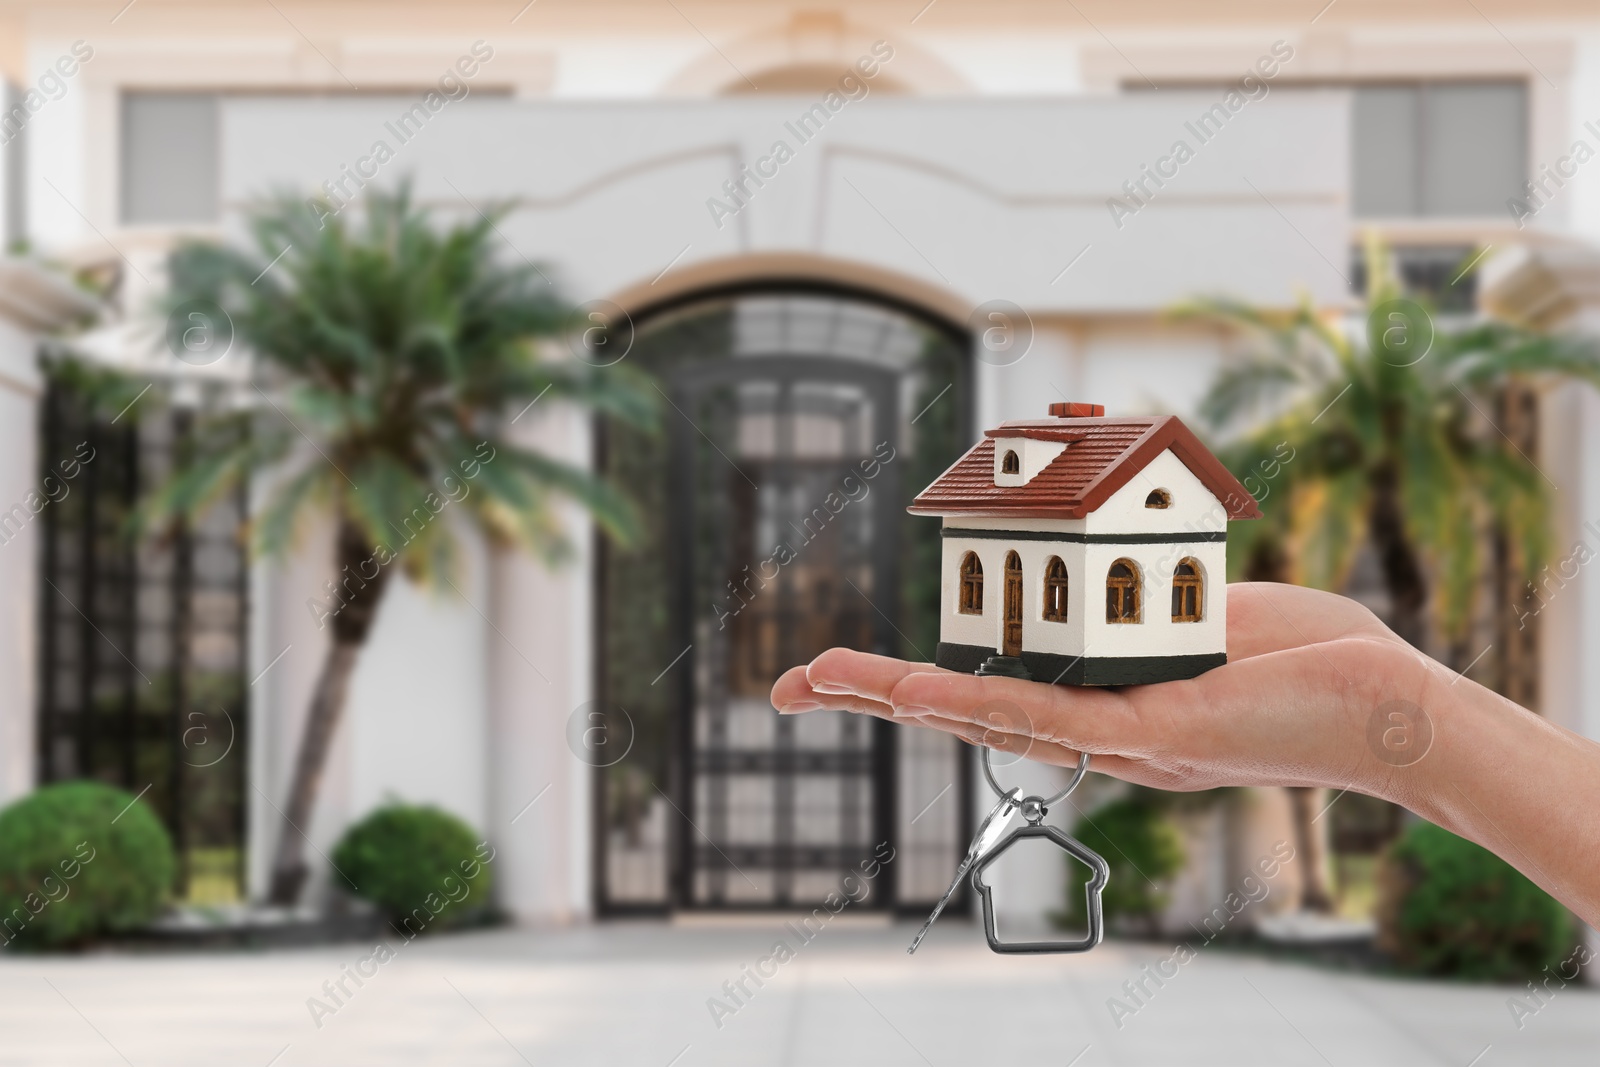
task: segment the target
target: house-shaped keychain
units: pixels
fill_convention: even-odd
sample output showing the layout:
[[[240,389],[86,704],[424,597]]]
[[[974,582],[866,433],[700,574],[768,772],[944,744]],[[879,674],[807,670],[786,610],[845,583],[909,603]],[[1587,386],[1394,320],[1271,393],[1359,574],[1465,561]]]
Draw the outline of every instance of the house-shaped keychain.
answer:
[[[1167,416],[1106,418],[1101,405],[1051,403],[1048,418],[1006,422],[995,428],[917,497],[908,511],[943,518],[941,621],[936,663],[948,669],[1078,685],[1144,684],[1192,677],[1226,662],[1226,541],[1228,520],[1261,517],[1255,499],[1178,418]]]

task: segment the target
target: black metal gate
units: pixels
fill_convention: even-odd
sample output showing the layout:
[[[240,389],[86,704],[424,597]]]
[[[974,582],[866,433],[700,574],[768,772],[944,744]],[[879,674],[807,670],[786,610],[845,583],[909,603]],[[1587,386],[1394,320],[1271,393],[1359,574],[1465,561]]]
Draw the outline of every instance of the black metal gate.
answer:
[[[873,599],[898,588],[899,471],[895,464],[896,375],[885,369],[820,356],[726,360],[692,366],[671,381],[672,439],[674,558],[682,561],[676,609],[682,632],[693,636],[679,682],[684,715],[680,717],[676,896],[683,906],[781,906],[819,903],[850,869],[872,869],[874,847],[890,845],[893,821],[893,729],[884,723],[834,711],[790,718],[773,715],[768,690],[781,671],[837,645],[892,654],[896,647],[893,625]],[[880,904],[894,899],[892,863],[870,883],[860,903]]]
[[[923,909],[940,895],[970,833],[971,765],[968,748],[946,736],[837,712],[780,718],[769,703],[770,686],[784,670],[836,645],[926,659],[937,641],[939,530],[903,515],[909,495],[964,452],[969,427],[966,336],[907,309],[846,291],[786,286],[713,294],[655,313],[642,323],[628,361],[653,373],[663,397],[664,439],[611,423],[598,434],[599,465],[639,503],[645,532],[631,548],[598,543],[597,688],[610,723],[628,728],[627,756],[595,771],[595,904],[603,914],[695,908],[809,908],[844,887],[858,908]]]
[[[243,490],[214,505],[197,525],[179,524],[157,536],[130,537],[130,516],[141,494],[164,478],[179,450],[188,447],[189,412],[156,407],[150,397],[123,414],[113,419],[95,416],[72,386],[53,381],[42,404],[41,484],[58,487],[41,511],[40,659],[37,731],[39,779],[44,782],[90,777],[118,785],[156,809],[172,834],[179,859],[179,894],[197,902],[223,902],[243,895],[247,687],[244,676],[248,568],[241,532],[247,505]]]

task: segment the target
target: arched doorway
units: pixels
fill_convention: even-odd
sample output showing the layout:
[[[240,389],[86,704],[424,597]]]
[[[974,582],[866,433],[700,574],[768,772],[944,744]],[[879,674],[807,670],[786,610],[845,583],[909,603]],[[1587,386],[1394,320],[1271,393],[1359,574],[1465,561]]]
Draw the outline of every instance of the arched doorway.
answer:
[[[599,911],[814,906],[863,865],[880,868],[856,896],[856,907],[920,907],[938,897],[967,837],[970,762],[953,740],[841,712],[779,718],[767,697],[780,672],[836,644],[927,660],[937,640],[939,538],[937,526],[906,517],[905,503],[969,444],[967,337],[934,316],[858,290],[803,284],[769,283],[703,293],[639,315],[629,364],[650,373],[662,395],[663,433],[654,439],[619,424],[600,428],[599,464],[641,504],[647,530],[641,543],[626,549],[600,545],[596,643],[599,694],[635,726],[635,750],[596,779],[596,890]]]
[[[1005,561],[1004,581],[1002,655],[1015,657],[1021,655],[1022,621],[1022,594],[1023,582],[1020,558],[1017,552],[1012,551],[1007,554]]]

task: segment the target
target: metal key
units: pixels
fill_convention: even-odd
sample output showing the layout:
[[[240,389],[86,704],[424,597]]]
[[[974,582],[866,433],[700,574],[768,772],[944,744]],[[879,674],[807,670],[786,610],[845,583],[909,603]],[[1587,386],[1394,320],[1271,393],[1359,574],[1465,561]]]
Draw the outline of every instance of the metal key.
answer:
[[[975,862],[988,852],[1003,834],[1012,815],[1019,809],[1021,801],[1021,788],[1013,788],[1004,794],[981,823],[949,887],[915,936],[908,949],[908,954],[913,954],[956,891]]]

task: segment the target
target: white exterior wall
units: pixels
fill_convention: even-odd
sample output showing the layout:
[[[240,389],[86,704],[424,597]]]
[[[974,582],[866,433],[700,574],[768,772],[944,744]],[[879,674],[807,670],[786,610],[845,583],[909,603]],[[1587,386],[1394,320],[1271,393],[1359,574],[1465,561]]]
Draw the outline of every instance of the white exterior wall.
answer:
[[[1176,542],[1164,544],[1088,544],[1085,562],[1086,574],[1098,577],[1099,604],[1103,605],[1105,576],[1116,559],[1129,558],[1141,567],[1142,621],[1137,624],[1107,623],[1104,610],[1086,612],[1085,654],[1092,657],[1113,656],[1186,655],[1226,651],[1226,546],[1224,542]],[[1170,450],[1164,452],[1084,520],[1089,534],[1126,534],[1176,531],[1188,533],[1226,531],[1228,521],[1222,504]],[[1186,557],[1200,563],[1203,599],[1200,622],[1172,623],[1170,605],[1173,570]],[[1172,505],[1166,509],[1146,509],[1143,501],[1157,487],[1169,491]]]
[[[1023,650],[1032,652],[1094,657],[1206,654],[1226,651],[1226,545],[1222,542],[1180,542],[1125,544],[954,536],[942,538],[942,641],[1002,648],[1004,559],[1011,550],[1019,553],[1023,576]],[[1096,535],[1217,532],[1227,528],[1221,503],[1170,450],[1163,452],[1084,520],[946,518],[945,529],[1012,530]],[[1104,609],[1105,581],[1111,565],[1120,559],[1131,559],[1140,569],[1143,620],[1138,624],[1106,622]],[[1203,581],[1202,619],[1195,623],[1172,623],[1169,610],[1173,569],[1186,557],[1198,561]],[[1045,564],[1056,555],[1068,566],[1070,606],[1066,623],[1043,620]],[[970,615],[959,612],[959,564],[969,550],[977,554],[984,571],[984,614]],[[1156,487],[1168,490],[1173,504],[1167,509],[1146,509],[1143,501]]]
[[[1227,529],[1226,512],[1221,503],[1190,469],[1169,449],[1156,457],[1084,520],[1084,531],[1089,534],[1138,534],[1219,532]],[[1171,496],[1170,506],[1163,509],[1146,508],[1145,503],[1150,491],[1164,488]]]
[[[1094,657],[1178,656],[1226,652],[1226,582],[1225,545],[1219,542],[1152,545],[1088,545],[1085,562],[1088,575],[1097,578],[1100,610],[1087,612],[1084,655]],[[1129,559],[1139,567],[1142,595],[1140,623],[1107,623],[1104,608],[1105,576],[1118,559]],[[1172,569],[1184,558],[1195,558],[1201,567],[1204,599],[1201,622],[1172,622],[1170,615]]]
[[[347,827],[389,801],[435,805],[453,814],[498,845],[502,836],[490,823],[488,670],[493,632],[486,620],[493,577],[490,557],[475,532],[456,522],[461,568],[452,578],[460,590],[420,588],[399,572],[392,574],[372,630],[357,663],[310,825],[305,827],[312,900],[324,897],[332,882],[326,860]],[[254,893],[265,893],[310,700],[328,645],[329,630],[320,628],[306,601],[325,602],[323,583],[334,576],[331,520],[307,525],[297,553],[282,561],[258,561],[253,574],[249,679],[252,705],[248,805],[249,884]],[[436,521],[455,521],[447,508]]]
[[[1023,648],[1027,651],[1074,656],[1082,653],[1085,606],[1083,601],[1084,543],[948,536],[943,537],[943,561],[941,641],[993,648],[998,653],[1002,645],[1004,561],[1010,550],[1019,553],[1023,578]],[[1069,577],[1069,609],[1066,623],[1043,620],[1043,580],[1046,561],[1058,555],[1067,566]],[[984,569],[983,615],[962,614],[959,610],[959,566],[967,551],[976,552]],[[946,529],[1018,529],[1000,520],[993,526],[978,526],[976,520],[962,520],[959,528],[946,519]]]

